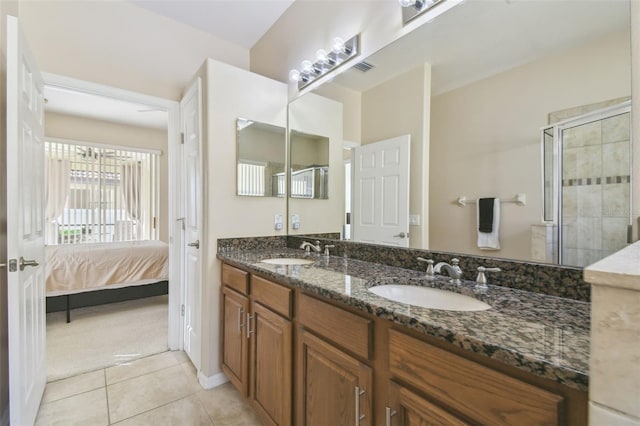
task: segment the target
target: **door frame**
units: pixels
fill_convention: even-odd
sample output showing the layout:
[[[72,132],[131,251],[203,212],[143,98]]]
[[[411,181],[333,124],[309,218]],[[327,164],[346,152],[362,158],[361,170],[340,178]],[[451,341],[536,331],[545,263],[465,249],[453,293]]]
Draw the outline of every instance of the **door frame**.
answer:
[[[141,104],[167,111],[168,115],[167,131],[168,141],[168,159],[169,173],[168,180],[169,184],[168,193],[169,259],[169,278],[168,291],[169,295],[168,318],[168,346],[170,350],[183,350],[183,330],[181,313],[183,280],[181,275],[180,246],[172,243],[176,238],[176,234],[182,231],[177,221],[180,203],[177,197],[180,193],[178,186],[181,174],[181,168],[179,163],[180,135],[180,102],[118,88],[51,73],[42,72],[45,86],[52,86]]]

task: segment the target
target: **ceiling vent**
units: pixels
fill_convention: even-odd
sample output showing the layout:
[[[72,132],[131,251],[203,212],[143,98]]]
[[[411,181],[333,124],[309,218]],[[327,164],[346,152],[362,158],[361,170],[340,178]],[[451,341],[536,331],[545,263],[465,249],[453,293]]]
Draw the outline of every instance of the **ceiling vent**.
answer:
[[[365,61],[363,61],[355,64],[353,67],[354,68],[362,72],[366,72],[370,70],[375,66]]]

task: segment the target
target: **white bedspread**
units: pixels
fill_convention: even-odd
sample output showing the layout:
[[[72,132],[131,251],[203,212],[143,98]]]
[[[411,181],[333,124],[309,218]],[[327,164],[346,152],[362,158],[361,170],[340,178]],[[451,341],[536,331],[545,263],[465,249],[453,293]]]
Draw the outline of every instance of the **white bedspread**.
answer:
[[[131,241],[127,242],[85,244],[74,244],[47,246],[45,250],[46,256],[46,287],[48,296],[77,293],[105,288],[113,288],[151,283],[159,281],[168,280],[168,245],[160,241]]]

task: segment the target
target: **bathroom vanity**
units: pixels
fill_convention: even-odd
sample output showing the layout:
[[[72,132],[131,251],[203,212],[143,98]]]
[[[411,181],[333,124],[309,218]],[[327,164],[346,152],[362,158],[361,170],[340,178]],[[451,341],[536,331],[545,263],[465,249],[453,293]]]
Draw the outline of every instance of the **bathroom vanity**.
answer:
[[[282,425],[358,424],[364,425],[463,424],[518,425],[540,424],[587,425],[588,356],[589,352],[589,303],[491,285],[483,291],[467,280],[457,286],[441,275],[430,281],[422,272],[341,257],[305,254],[301,249],[265,249],[217,253],[222,263],[222,348],[223,370],[235,386],[250,402],[265,424]],[[391,301],[368,291],[371,287],[391,284],[408,284],[437,288],[467,295],[491,306],[488,310],[467,312],[430,309]],[[262,262],[271,258],[308,258],[311,264],[274,264]]]

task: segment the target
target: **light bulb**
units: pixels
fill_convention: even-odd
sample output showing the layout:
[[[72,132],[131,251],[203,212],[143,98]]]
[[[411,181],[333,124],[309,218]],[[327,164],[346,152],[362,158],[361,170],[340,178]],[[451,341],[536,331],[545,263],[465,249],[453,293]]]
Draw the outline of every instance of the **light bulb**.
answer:
[[[312,62],[308,60],[304,60],[301,64],[301,69],[303,73],[311,73],[313,70],[313,66]]]
[[[337,37],[333,39],[332,46],[332,51],[337,54],[342,53],[345,51],[345,44],[343,39],[339,37]]]
[[[323,63],[328,63],[329,61],[328,55],[326,51],[323,49],[319,49],[316,53],[316,58],[318,62]]]
[[[293,81],[300,81],[300,72],[296,69],[292,69],[289,73],[289,79]]]
[[[399,0],[400,5],[403,7],[407,7],[414,6],[416,2],[416,0]]]

